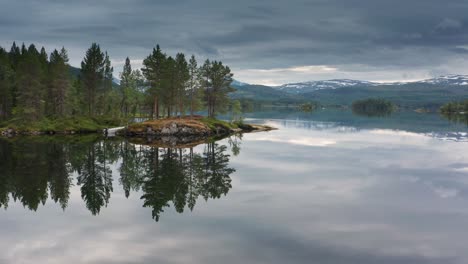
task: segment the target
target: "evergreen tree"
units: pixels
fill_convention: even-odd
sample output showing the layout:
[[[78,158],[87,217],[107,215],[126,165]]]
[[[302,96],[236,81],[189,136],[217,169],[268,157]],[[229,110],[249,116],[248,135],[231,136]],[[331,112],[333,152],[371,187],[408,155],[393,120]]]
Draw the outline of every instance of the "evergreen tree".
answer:
[[[188,81],[190,78],[188,64],[185,58],[185,55],[181,53],[177,53],[175,61],[175,89],[176,97],[178,105],[178,111],[181,118],[184,114],[184,106],[187,100],[187,96],[186,91]]]
[[[0,47],[0,121],[8,118],[11,116],[13,104],[13,70],[10,65],[9,54],[5,50]]]
[[[174,108],[172,107],[175,105],[176,89],[176,62],[170,55],[165,61],[163,65],[162,79],[161,82],[163,88],[161,91],[162,99],[167,111],[167,117],[171,117]]]
[[[190,93],[190,116],[193,117],[194,111],[197,105],[197,92],[199,84],[199,71],[197,66],[197,62],[194,55],[192,55],[189,61],[188,67],[189,73],[189,81],[188,86]]]
[[[88,108],[88,116],[94,116],[95,114],[96,97],[100,87],[101,87],[104,80],[105,74],[108,74],[106,67],[107,67],[105,54],[102,52],[98,44],[93,43],[87,51],[84,59],[81,64],[81,68],[82,82],[85,93],[84,92],[85,97],[84,99]]]
[[[116,106],[118,106],[120,101],[118,92],[113,90],[113,68],[110,61],[109,55],[105,51],[104,61],[104,65],[103,82],[101,86],[99,86],[98,95],[99,102],[102,102],[98,106],[98,113],[102,115],[102,114],[117,117],[119,110]]]
[[[39,119],[43,113],[43,105],[44,87],[43,83],[44,77],[44,70],[42,67],[40,60],[40,54],[32,43],[27,50],[23,50],[16,74],[17,75],[18,101],[17,100],[18,108],[18,115],[25,119],[33,121]]]
[[[208,116],[214,118],[216,113],[225,111],[227,106],[229,102],[228,93],[229,93],[235,90],[229,86],[233,80],[233,75],[231,72],[229,67],[223,65],[222,62],[215,61],[211,62],[207,59],[201,70],[201,79],[202,85],[204,89],[204,97],[205,103],[207,107],[208,112]]]
[[[120,84],[121,92],[121,96],[122,98],[120,106],[122,113],[126,116],[128,115],[129,101],[129,94],[132,84],[133,86],[132,74],[132,70],[130,62],[130,60],[127,56],[123,70],[120,76],[121,80]]]
[[[68,56],[66,51],[63,47],[60,52],[55,50],[51,53],[50,57],[49,76],[50,76],[49,81],[48,114],[55,117],[61,117],[66,115],[67,107],[68,100],[70,92],[70,78],[68,60]]]
[[[166,55],[162,53],[162,52],[158,44],[151,54],[143,61],[144,68],[141,69],[144,76],[148,82],[149,85],[148,94],[152,99],[152,104],[151,117],[155,118],[159,118],[159,104],[161,89],[162,76],[163,66],[166,60]]]
[[[13,42],[13,44],[10,50],[9,55],[10,64],[13,71],[12,78],[11,96],[12,98],[12,108],[15,108],[17,105],[17,92],[16,77],[15,73],[17,69],[18,64],[21,57],[21,51],[19,47],[17,46],[15,42]]]
[[[16,44],[14,41],[13,43],[9,53],[9,57],[11,65],[14,71],[15,69],[16,71],[16,66],[17,66],[20,59],[21,54],[21,50],[20,49]]]

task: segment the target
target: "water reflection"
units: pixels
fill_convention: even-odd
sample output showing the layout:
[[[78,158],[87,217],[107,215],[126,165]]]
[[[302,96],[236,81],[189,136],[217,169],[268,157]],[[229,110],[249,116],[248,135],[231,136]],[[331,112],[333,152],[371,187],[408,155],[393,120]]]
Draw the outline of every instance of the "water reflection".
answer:
[[[221,145],[215,142],[206,143],[198,147],[182,148],[174,148],[138,145],[119,139],[105,140],[91,136],[89,137],[77,137],[61,138],[53,137],[0,139],[0,207],[7,208],[11,197],[14,202],[19,201],[26,208],[35,211],[49,199],[59,204],[64,211],[67,207],[71,188],[75,182],[80,189],[81,196],[91,214],[96,215],[108,205],[113,191],[113,183],[116,178],[127,198],[134,192],[140,194],[143,206],[151,208],[153,218],[158,221],[162,212],[172,204],[177,212],[182,213],[186,206],[193,211],[198,198],[215,199],[227,194],[232,187],[230,175],[235,171],[229,165],[229,157],[226,145]],[[233,137],[228,141],[234,154],[239,155],[241,137]],[[118,175],[113,174],[113,167]]]
[[[141,181],[143,193],[141,197],[143,201],[143,206],[151,208],[153,218],[158,221],[161,213],[172,203],[178,213],[183,213],[186,206],[191,210],[195,207],[196,201],[199,196],[203,197],[205,200],[219,198],[227,193],[232,188],[230,174],[234,173],[234,169],[229,167],[229,155],[225,154],[227,147],[213,142],[205,145],[202,153],[194,153],[193,148],[187,149],[174,149],[170,148],[162,149],[155,147],[149,148],[144,155],[146,159],[146,167]]]
[[[457,114],[445,113],[440,114],[445,118],[453,122],[467,125],[468,127],[468,113],[462,114]]]

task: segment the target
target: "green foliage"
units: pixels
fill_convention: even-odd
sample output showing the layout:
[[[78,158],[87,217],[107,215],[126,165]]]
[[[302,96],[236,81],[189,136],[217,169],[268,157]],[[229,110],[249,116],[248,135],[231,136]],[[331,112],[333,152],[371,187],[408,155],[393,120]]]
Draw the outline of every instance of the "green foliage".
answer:
[[[367,99],[360,100],[353,102],[352,107],[353,113],[360,115],[371,116],[383,116],[390,115],[394,110],[396,108],[394,104],[392,102],[382,99],[378,99],[371,98]]]
[[[50,57],[48,83],[48,99],[50,99],[46,101],[46,111],[49,116],[57,117],[61,117],[66,115],[70,108],[70,104],[69,97],[71,88],[71,84],[69,72],[67,52],[63,47],[59,53],[57,50],[53,51]]]
[[[210,128],[210,129],[215,130],[218,128],[230,129],[234,129],[238,126],[234,123],[227,122],[222,120],[219,120],[214,118],[206,117],[205,117],[199,120]]]
[[[18,137],[10,139],[0,138],[0,193],[0,207],[7,208],[12,199],[32,211],[40,210],[40,206],[53,201],[64,210],[67,208],[72,186],[78,186],[85,205],[91,214],[97,215],[109,204],[114,187],[123,188],[125,195],[130,196],[132,191],[137,191],[143,205],[151,209],[153,218],[158,221],[162,212],[172,204],[177,212],[181,213],[187,208],[193,211],[199,198],[207,199],[217,199],[227,194],[232,187],[230,175],[235,171],[229,164],[230,157],[227,153],[227,146],[214,143],[205,143],[199,151],[192,148],[162,148],[146,146],[137,146],[126,141],[116,140],[103,140],[95,136],[59,137]],[[118,167],[119,183],[113,185],[112,164]],[[236,138],[233,152],[239,154],[240,138]],[[76,180],[72,174],[77,174]]]
[[[204,64],[200,70],[201,81],[201,85],[204,91],[204,100],[207,107],[208,112],[208,116],[214,118],[217,113],[225,113],[229,105],[229,99],[228,94],[236,90],[231,87],[232,79],[233,75],[229,67],[222,64],[222,62],[206,60]]]
[[[94,116],[96,112],[96,104],[97,96],[99,92],[103,92],[104,88],[104,81],[106,66],[107,61],[105,55],[101,50],[99,45],[94,42],[87,51],[84,59],[81,64],[81,69],[82,83],[84,92],[83,94],[88,107],[88,116]]]
[[[444,105],[440,108],[440,112],[443,113],[449,114],[453,114],[468,113],[468,99],[463,101],[457,102],[451,102]]]
[[[11,129],[24,132],[68,132],[72,131],[77,132],[95,132],[100,131],[105,128],[119,126],[125,123],[126,120],[116,119],[109,117],[89,118],[91,117],[63,117],[61,118],[53,119],[45,118],[35,121],[29,121],[22,118],[17,118],[0,123],[0,127],[2,130]]]
[[[17,105],[16,114],[24,119],[31,121],[37,120],[43,116],[44,110],[44,97],[45,85],[44,78],[47,70],[43,64],[41,55],[32,43],[27,50],[23,47],[19,63],[18,64],[16,72],[17,92]]]
[[[231,103],[231,118],[233,122],[242,122],[243,119],[242,114],[242,106],[240,101],[238,100],[233,100]]]
[[[318,108],[318,104],[316,103],[312,103],[308,102],[310,103],[305,103],[300,105],[299,108],[301,111],[306,112],[311,112],[317,109]]]
[[[13,107],[13,89],[14,73],[10,63],[9,55],[4,49],[0,48],[0,120],[4,120],[10,117],[12,113]]]
[[[468,100],[463,100],[465,101],[455,102],[451,102],[444,105],[440,108],[440,111],[442,115],[443,116],[449,120],[454,122],[463,123],[468,125]]]
[[[143,117],[161,117],[160,110],[164,110],[166,116],[183,116],[188,110],[193,116],[193,112],[201,110],[204,105],[208,108],[209,116],[214,117],[215,113],[224,112],[229,108],[229,99],[227,94],[233,90],[230,86],[232,75],[228,67],[217,61],[209,62],[200,69],[193,55],[188,63],[184,54],[178,52],[174,58],[164,54],[158,45],[144,61],[142,70],[132,70],[130,58],[126,59],[123,71],[120,75],[121,85],[113,84],[113,69],[109,55],[98,44],[93,43],[86,53],[81,63],[81,70],[68,65],[68,55],[65,49],[55,50],[48,56],[44,47],[39,52],[32,43],[28,48],[24,44],[19,47],[14,42],[9,53],[0,47],[0,121],[11,120],[10,124],[17,124],[21,119],[20,126],[26,129],[32,128],[49,129],[58,120],[66,120],[86,116],[92,119],[105,117],[120,118]]]

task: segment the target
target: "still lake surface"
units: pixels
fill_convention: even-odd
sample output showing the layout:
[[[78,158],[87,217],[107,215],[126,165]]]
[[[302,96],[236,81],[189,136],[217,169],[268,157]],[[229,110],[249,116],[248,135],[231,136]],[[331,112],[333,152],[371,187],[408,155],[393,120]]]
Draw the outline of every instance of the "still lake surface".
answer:
[[[136,144],[118,138],[104,139],[93,136],[59,137],[36,137],[0,139],[0,263],[247,263],[323,263],[327,264],[408,263],[468,263],[468,128],[466,124],[452,123],[436,115],[410,113],[397,113],[387,118],[371,118],[355,116],[345,111],[320,111],[308,114],[291,111],[265,111],[248,114],[249,121],[279,127],[277,131],[247,134],[189,148],[174,149]]]

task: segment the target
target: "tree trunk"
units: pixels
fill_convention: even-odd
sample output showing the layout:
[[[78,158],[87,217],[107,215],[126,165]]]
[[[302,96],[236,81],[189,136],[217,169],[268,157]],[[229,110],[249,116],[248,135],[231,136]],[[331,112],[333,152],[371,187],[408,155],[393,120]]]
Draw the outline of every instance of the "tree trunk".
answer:
[[[153,109],[153,116],[155,113],[156,116],[154,116],[156,117],[152,116],[153,118],[158,119],[159,117],[159,105],[158,98],[156,95],[154,98]]]

